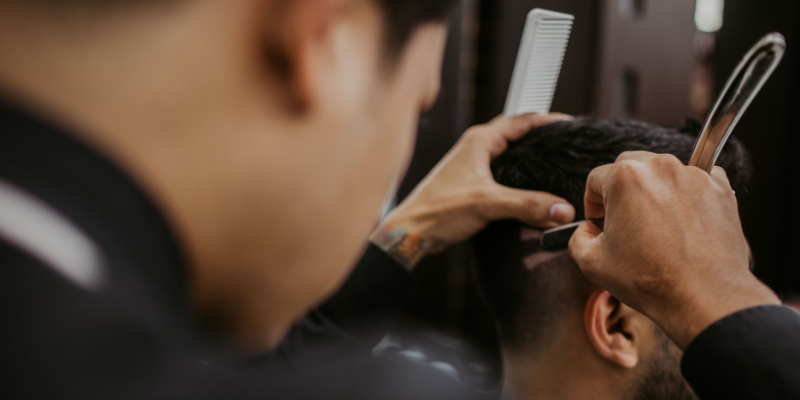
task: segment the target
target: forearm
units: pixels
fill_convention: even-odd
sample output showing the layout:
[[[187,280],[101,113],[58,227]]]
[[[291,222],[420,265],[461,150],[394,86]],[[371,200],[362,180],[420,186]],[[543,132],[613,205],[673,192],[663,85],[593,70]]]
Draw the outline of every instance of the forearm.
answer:
[[[644,307],[644,313],[654,320],[680,348],[685,350],[696,337],[715,323],[740,311],[760,306],[781,305],[780,300],[775,293],[748,271],[738,276],[719,277],[718,281],[727,281],[725,285],[703,286],[701,281],[694,290],[687,290],[685,296],[676,296],[672,299],[656,302],[652,302]]]
[[[419,236],[419,234],[409,232],[408,227],[401,224],[394,225],[389,223],[384,223],[370,236],[370,241],[375,245],[383,250],[397,262],[411,272],[420,260],[430,253],[433,248],[432,242]]]

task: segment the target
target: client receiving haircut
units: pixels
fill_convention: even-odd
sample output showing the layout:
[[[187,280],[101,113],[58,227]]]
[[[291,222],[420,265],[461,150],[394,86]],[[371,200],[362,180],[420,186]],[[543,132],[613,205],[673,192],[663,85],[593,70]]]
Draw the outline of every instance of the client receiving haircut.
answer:
[[[596,287],[585,278],[567,252],[551,253],[531,268],[531,259],[525,264],[524,259],[538,253],[538,240],[524,240],[522,223],[508,220],[493,223],[475,238],[476,267],[474,272],[480,290],[496,320],[499,336],[505,352],[534,354],[550,347],[565,332],[567,316],[583,310]],[[594,168],[611,163],[623,152],[640,150],[672,154],[685,163],[689,161],[699,126],[682,130],[631,121],[621,121],[581,117],[574,120],[558,122],[535,129],[522,139],[509,145],[508,150],[492,162],[492,172],[498,183],[514,188],[550,192],[565,199],[576,207],[576,220],[584,219],[583,201],[587,177]],[[679,373],[677,347],[670,351],[670,340],[653,324],[662,347],[661,360],[652,360],[649,373],[640,378],[642,393],[635,398],[665,398],[661,394],[669,394],[675,398],[691,398],[688,387],[670,390],[685,384]],[[716,163],[727,171],[733,190],[743,195],[751,170],[748,155],[739,141],[731,138]],[[647,394],[648,389],[659,392]]]

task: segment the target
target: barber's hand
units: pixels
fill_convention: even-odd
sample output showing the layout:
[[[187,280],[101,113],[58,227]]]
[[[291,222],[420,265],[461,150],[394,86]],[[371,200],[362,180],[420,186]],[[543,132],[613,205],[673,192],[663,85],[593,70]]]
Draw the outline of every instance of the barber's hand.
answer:
[[[723,169],[717,167],[709,174],[699,168],[685,166],[676,157],[642,152],[629,152],[621,155],[616,163],[595,169],[589,176],[585,198],[586,218],[605,218],[603,233],[591,223],[584,223],[573,236],[570,245],[570,252],[588,279],[606,289],[624,303],[648,316],[661,326],[674,342],[683,349],[704,329],[728,315],[753,306],[781,303],[775,294],[749,271],[749,249],[739,221],[737,201]]]
[[[468,239],[486,226],[491,221],[503,219],[517,219],[533,226],[549,228],[574,220],[574,208],[563,199],[546,193],[518,190],[499,185],[494,181],[490,168],[490,161],[505,151],[509,142],[521,138],[532,129],[542,125],[572,118],[562,114],[537,115],[533,114],[509,119],[499,117],[487,124],[470,128],[450,151],[408,197],[381,224],[370,239],[411,270],[424,255],[438,252],[455,243]]]

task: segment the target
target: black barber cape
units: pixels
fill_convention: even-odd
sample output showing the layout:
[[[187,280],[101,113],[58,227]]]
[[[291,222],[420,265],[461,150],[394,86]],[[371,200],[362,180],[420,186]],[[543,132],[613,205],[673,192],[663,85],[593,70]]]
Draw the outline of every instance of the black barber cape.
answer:
[[[382,251],[371,246],[342,289],[333,298],[294,327],[276,353],[254,358],[235,354],[227,347],[209,338],[193,318],[186,301],[187,271],[176,241],[160,213],[139,188],[112,163],[65,132],[33,116],[0,101],[0,373],[0,399],[456,399],[484,398],[430,365],[387,356],[372,356],[371,349],[379,342],[391,320],[401,310],[412,289],[410,275]],[[733,314],[702,333],[685,352],[682,365],[684,373],[702,399],[800,399],[800,315],[782,307],[762,307]]]
[[[143,192],[119,168],[69,134],[13,106],[0,102],[0,399],[431,399],[472,398],[477,395],[450,376],[427,364],[392,355],[373,357],[371,350],[383,336],[393,316],[401,310],[412,289],[410,274],[381,250],[371,246],[339,293],[293,328],[276,353],[259,357],[245,356],[208,337],[192,317],[187,300],[187,271],[176,241],[160,213]]]

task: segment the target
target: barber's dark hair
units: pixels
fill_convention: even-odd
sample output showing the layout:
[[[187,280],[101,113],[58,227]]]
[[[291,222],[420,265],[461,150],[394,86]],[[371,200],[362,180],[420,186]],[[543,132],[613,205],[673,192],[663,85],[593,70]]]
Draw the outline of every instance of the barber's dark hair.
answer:
[[[586,181],[591,170],[602,165],[613,163],[618,155],[626,151],[644,150],[657,153],[670,153],[687,164],[693,149],[699,124],[681,130],[639,122],[580,117],[574,120],[554,123],[536,129],[520,140],[510,144],[506,152],[492,162],[492,172],[498,183],[515,188],[550,192],[567,200],[576,207],[576,219],[583,219],[583,199]],[[568,306],[585,304],[589,294],[584,289],[590,287],[568,255],[559,260],[562,265],[526,270],[522,260],[526,255],[526,250],[520,240],[521,223],[514,221],[500,221],[490,225],[475,238],[476,263],[475,274],[478,286],[497,320],[504,345],[512,345],[533,339]],[[740,195],[746,192],[745,186],[752,172],[748,154],[740,142],[733,137],[722,151],[716,164],[726,170],[733,189]],[[576,298],[574,293],[583,293],[582,297]]]

